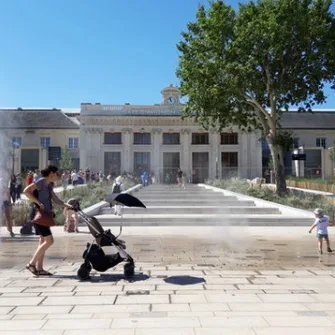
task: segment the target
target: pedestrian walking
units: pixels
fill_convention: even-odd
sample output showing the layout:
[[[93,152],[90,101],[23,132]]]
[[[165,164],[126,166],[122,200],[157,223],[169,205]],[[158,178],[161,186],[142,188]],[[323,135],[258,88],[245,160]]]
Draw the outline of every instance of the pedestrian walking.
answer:
[[[41,171],[42,177],[35,182],[24,189],[24,193],[28,199],[36,205],[36,213],[40,213],[43,219],[44,214],[45,224],[48,218],[49,222],[53,213],[52,211],[54,203],[64,208],[73,208],[69,205],[60,200],[53,191],[53,185],[58,178],[58,168],[51,165]],[[26,267],[30,272],[37,276],[49,276],[53,274],[43,269],[45,253],[54,242],[53,236],[50,227],[41,222],[40,224],[34,223],[36,235],[40,235],[38,246],[32,258]]]

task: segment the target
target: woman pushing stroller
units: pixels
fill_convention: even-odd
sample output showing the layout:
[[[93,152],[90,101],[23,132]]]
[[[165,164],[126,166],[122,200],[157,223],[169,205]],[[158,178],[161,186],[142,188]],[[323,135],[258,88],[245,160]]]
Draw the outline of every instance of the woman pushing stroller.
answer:
[[[33,183],[29,185],[24,189],[24,193],[28,199],[34,203],[39,211],[52,215],[53,203],[64,208],[72,209],[71,205],[65,203],[57,197],[53,190],[53,185],[58,178],[58,168],[51,165],[41,171],[42,177]],[[36,235],[40,235],[39,244],[32,258],[26,267],[31,273],[37,276],[49,276],[53,274],[43,269],[43,264],[45,253],[49,247],[53,244],[54,240],[50,227],[45,226],[41,224],[34,223]]]

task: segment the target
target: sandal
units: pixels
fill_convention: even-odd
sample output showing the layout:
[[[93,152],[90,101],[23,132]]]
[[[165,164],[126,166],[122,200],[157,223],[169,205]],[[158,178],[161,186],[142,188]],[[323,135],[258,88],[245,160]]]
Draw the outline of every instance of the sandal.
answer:
[[[52,276],[53,274],[47,271],[42,269],[43,270],[37,270],[37,276]]]
[[[26,265],[26,269],[30,271],[33,275],[37,275],[38,273],[38,272],[35,266],[29,263]]]

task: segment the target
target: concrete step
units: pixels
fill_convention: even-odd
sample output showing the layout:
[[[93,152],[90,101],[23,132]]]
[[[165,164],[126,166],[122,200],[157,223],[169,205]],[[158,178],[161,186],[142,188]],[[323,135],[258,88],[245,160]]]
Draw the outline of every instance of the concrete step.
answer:
[[[161,198],[143,199],[139,196],[138,198],[147,206],[162,206],[166,205],[173,206],[177,205],[184,206],[196,206],[209,204],[208,205],[219,207],[224,206],[255,206],[254,201],[245,200],[241,201],[236,201],[221,199],[214,199],[209,201],[204,199],[199,199],[189,200],[187,196],[185,199],[169,199]]]
[[[239,195],[232,194],[226,197],[222,192],[216,192],[193,185],[187,185],[186,191],[175,186],[159,185],[153,185],[143,188],[134,194],[137,197],[147,206],[147,209],[125,207],[123,218],[115,215],[113,210],[108,207],[100,209],[100,214],[96,216],[103,226],[119,226],[122,221],[125,226],[137,226],[141,227],[150,226],[244,226],[309,226],[314,222],[314,218],[309,216],[305,213],[300,213],[284,209],[287,207],[278,207],[274,204],[265,203],[263,208],[253,199],[247,200],[240,200]]]
[[[201,205],[206,204],[206,202],[193,200],[194,201],[188,201],[187,199],[182,201],[176,200],[172,200],[157,199],[153,200],[143,201],[144,204],[149,207],[154,206],[162,206],[166,205],[173,206],[177,205],[184,206],[197,206]],[[222,206],[241,207],[241,206],[246,207],[254,207],[256,206],[254,202],[253,201],[249,201],[245,200],[247,201],[237,201],[233,202],[229,201],[224,202],[212,201],[207,204],[218,207]]]
[[[169,213],[178,214],[216,214],[221,215],[237,213],[242,214],[280,214],[279,208],[266,207],[229,206],[222,206],[218,207],[214,206],[151,206],[145,210],[145,214],[171,214]],[[139,208],[134,208],[124,207],[124,211],[125,215],[132,214],[143,214],[143,209]],[[105,207],[100,210],[100,215],[105,214],[113,214],[114,210],[109,207]]]
[[[213,192],[193,193],[194,192],[186,193],[177,192],[171,193],[158,192],[155,194],[147,192],[141,192],[141,191],[135,194],[144,199],[145,198],[154,198],[158,196],[164,197],[166,199],[180,198],[184,198],[186,197],[189,199],[195,198],[198,199],[204,198],[208,199],[215,198],[224,198],[233,200],[237,200],[237,197],[229,195],[225,195],[222,193],[217,192],[217,193]]]
[[[143,188],[141,189],[137,192],[149,194],[155,194],[163,192],[167,194],[174,193],[187,194],[191,192],[192,194],[194,193],[198,194],[207,193],[213,193],[213,191],[204,189],[205,188],[201,188],[197,187],[199,188],[189,188],[185,189],[179,188],[163,189],[155,190],[157,189]],[[219,193],[221,192],[216,192]]]
[[[308,227],[314,222],[314,218],[297,218],[287,217],[280,215],[267,215],[257,216],[246,215],[242,217],[227,215],[225,217],[219,218],[164,218],[145,217],[136,219],[124,217],[122,221],[124,226],[202,226],[304,226]],[[104,227],[115,226],[119,226],[121,223],[121,218],[117,216],[104,215],[100,215],[96,217]],[[81,225],[85,225],[82,222]]]

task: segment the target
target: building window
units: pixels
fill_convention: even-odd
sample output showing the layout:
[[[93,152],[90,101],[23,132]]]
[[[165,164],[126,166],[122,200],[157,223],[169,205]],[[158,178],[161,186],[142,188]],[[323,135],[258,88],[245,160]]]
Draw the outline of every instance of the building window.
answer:
[[[51,143],[51,141],[50,137],[40,137],[40,144],[41,148],[42,148],[46,149],[50,147]]]
[[[115,145],[122,144],[122,136],[121,132],[116,132],[112,133],[104,133],[104,144],[108,144]]]
[[[192,133],[192,144],[195,145],[208,145],[209,143],[209,137],[208,133]]]
[[[12,140],[12,145],[15,147],[21,147],[22,145],[22,137],[13,137]]]
[[[326,138],[316,138],[316,145],[317,147],[321,147],[326,148]]]
[[[226,167],[230,168],[231,167],[238,167],[238,153],[236,152],[225,152],[223,153],[222,154],[222,167]]]
[[[134,144],[137,145],[150,145],[151,143],[151,134],[149,133],[134,133]]]
[[[72,164],[73,168],[77,170],[77,172],[80,168],[80,159],[78,158],[72,158]]]
[[[68,148],[71,149],[78,149],[79,147],[79,141],[78,137],[70,137],[68,141]]]
[[[104,172],[106,176],[110,174],[113,178],[115,178],[121,174],[121,152],[105,152],[104,155]]]
[[[221,154],[222,174],[222,178],[229,178],[236,177],[238,173],[238,153],[236,152],[224,152]]]
[[[180,143],[180,134],[178,133],[163,133],[163,144],[168,145],[179,145]]]
[[[134,173],[138,176],[140,176],[143,172],[147,171],[146,172],[150,173],[150,152],[134,152]]]
[[[238,133],[221,133],[221,144],[224,145],[237,145],[238,143]]]

